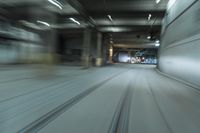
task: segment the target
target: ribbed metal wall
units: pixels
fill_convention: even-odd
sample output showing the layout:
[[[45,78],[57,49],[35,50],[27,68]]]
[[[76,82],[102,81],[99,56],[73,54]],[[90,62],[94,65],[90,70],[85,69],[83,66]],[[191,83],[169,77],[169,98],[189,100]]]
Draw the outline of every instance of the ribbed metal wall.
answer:
[[[197,86],[200,86],[200,1],[198,0],[177,0],[170,9],[168,9],[167,13],[163,21],[162,36],[161,46],[159,50],[159,61],[158,68],[163,72],[173,76],[177,78],[188,82]]]

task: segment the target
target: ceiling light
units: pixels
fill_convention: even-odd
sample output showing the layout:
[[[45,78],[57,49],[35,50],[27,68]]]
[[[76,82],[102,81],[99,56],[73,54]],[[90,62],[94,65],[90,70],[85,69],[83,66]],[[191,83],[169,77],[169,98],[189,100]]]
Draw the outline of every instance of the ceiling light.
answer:
[[[50,3],[56,6],[60,9],[62,10],[62,4],[56,0],[48,0]]]
[[[28,27],[39,30],[42,30],[42,28],[35,24],[27,21],[25,20],[20,20],[19,22]]]
[[[177,0],[169,0],[167,7],[168,9],[172,7],[176,1]]]
[[[159,4],[161,0],[155,0],[156,4]]]
[[[150,20],[152,16],[153,15],[149,14],[148,19],[149,22]]]
[[[112,17],[110,16],[112,15],[107,15],[111,22],[112,21],[113,21]]]
[[[147,39],[151,39],[151,36],[147,36]]]
[[[156,40],[156,43],[160,43],[160,41],[158,40]]]
[[[155,43],[155,46],[158,47],[160,46],[160,43]]]
[[[79,25],[80,25],[80,22],[76,20],[73,18],[69,18],[70,20]]]
[[[50,26],[51,25],[46,22],[37,20],[39,21],[36,22],[42,24],[46,26]]]

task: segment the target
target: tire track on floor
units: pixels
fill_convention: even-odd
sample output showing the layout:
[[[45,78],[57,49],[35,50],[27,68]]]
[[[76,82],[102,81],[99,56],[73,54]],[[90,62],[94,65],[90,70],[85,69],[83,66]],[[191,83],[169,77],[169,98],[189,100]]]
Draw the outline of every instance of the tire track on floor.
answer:
[[[120,72],[111,76],[111,77],[105,79],[99,83],[91,87],[85,91],[74,97],[64,103],[60,105],[56,108],[46,114],[35,121],[29,124],[22,129],[17,132],[18,133],[33,133],[37,132],[42,128],[44,127],[49,123],[54,120],[63,113],[65,112],[71,107],[75,104],[82,100],[82,99],[90,94],[105,84],[110,81],[117,76],[121,75],[123,73],[129,71],[127,70]]]

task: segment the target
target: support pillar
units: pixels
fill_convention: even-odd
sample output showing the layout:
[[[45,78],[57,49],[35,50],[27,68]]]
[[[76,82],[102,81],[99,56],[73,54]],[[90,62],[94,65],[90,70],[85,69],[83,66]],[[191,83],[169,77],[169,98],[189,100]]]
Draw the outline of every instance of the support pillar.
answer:
[[[96,62],[96,66],[102,66],[103,64],[102,51],[102,33],[98,32],[97,35],[97,55]]]
[[[83,47],[82,60],[82,64],[85,68],[89,68],[91,63],[90,51],[91,39],[91,29],[87,29],[89,28],[85,29],[84,33],[83,42]]]
[[[131,63],[131,51],[128,51],[128,52],[129,61],[127,62]]]
[[[109,63],[113,63],[112,59],[113,57],[113,48],[112,44],[110,44],[109,49]]]

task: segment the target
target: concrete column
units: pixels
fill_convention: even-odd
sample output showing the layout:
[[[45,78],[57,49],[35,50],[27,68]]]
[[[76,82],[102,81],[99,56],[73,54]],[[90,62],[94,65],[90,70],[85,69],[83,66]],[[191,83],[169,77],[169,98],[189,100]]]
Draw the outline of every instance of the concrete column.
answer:
[[[102,33],[98,32],[97,35],[97,55],[96,62],[96,66],[102,66],[103,62],[102,53]]]
[[[131,63],[131,51],[128,51],[128,56],[130,59],[129,58],[129,63]]]
[[[113,57],[113,48],[112,44],[110,44],[109,49],[109,63],[113,63],[112,59]]]
[[[89,28],[85,29],[84,33],[83,42],[83,46],[82,61],[82,65],[86,68],[88,68],[90,66],[91,62],[90,52],[91,38],[91,29],[87,29]]]

